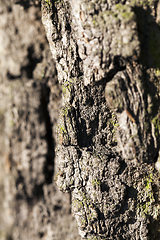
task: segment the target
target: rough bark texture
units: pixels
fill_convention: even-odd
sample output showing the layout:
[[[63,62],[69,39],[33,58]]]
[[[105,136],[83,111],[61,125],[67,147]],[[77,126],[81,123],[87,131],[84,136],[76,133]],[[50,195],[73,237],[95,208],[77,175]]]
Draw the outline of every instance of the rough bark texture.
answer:
[[[76,222],[71,214],[70,194],[65,194],[59,191],[54,180],[55,175],[54,168],[55,145],[54,130],[56,125],[60,103],[61,95],[61,89],[58,84],[55,66],[45,34],[45,30],[41,21],[41,16],[40,1],[22,1],[0,0],[0,107],[0,240],[32,240],[41,239],[45,240],[80,239],[76,226]]]
[[[60,190],[72,193],[72,211],[77,221],[80,235],[84,239],[104,239],[145,240],[160,239],[160,204],[159,179],[160,119],[160,30],[160,2],[156,1],[94,0],[90,1],[82,0],[42,0],[42,20],[45,27],[51,50],[56,63],[59,81],[62,86],[62,105],[58,127],[58,145],[56,153],[57,182]]]
[[[42,18],[48,40],[50,44],[50,51],[41,20],[40,0],[0,0],[0,113],[0,240],[31,240],[40,239],[47,240],[80,239],[72,212],[77,221],[79,233],[82,239],[101,239],[147,240],[160,239],[160,180],[159,176],[160,166],[160,56],[160,2],[156,0],[137,0],[133,1],[107,0],[42,0]],[[59,192],[56,185],[55,178],[60,189],[66,193]],[[56,140],[57,149],[55,154]],[[57,127],[58,114],[59,118]]]

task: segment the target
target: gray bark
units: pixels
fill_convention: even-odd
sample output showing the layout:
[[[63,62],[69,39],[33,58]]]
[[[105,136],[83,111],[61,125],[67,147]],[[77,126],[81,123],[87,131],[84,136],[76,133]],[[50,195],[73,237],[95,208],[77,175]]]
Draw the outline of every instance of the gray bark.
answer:
[[[61,89],[58,84],[55,63],[52,58],[41,19],[41,11],[39,1],[26,1],[0,0],[0,102],[0,240],[29,240],[41,239],[45,240],[80,239],[78,233],[75,220],[71,215],[70,194],[64,194],[59,191],[54,180],[55,174],[54,168],[55,142],[54,131],[57,121],[61,95]]]
[[[156,0],[150,1],[86,0],[41,0],[42,19],[50,46],[50,50],[45,36],[45,32],[41,21],[40,0],[0,0],[0,100],[0,239],[5,240],[31,240],[40,239],[47,240],[78,239],[112,239],[145,240],[160,239],[160,196],[159,189],[160,153],[160,112],[159,107],[160,99],[160,2]],[[63,193],[58,190],[56,182],[59,188]],[[72,216],[76,218],[77,224]]]
[[[42,19],[46,32],[52,54],[56,62],[59,82],[62,86],[62,105],[58,127],[58,144],[56,152],[57,183],[60,189],[65,192],[72,192],[72,211],[77,221],[80,235],[82,239],[129,239],[136,240],[159,239],[160,224],[159,185],[159,177],[160,119],[159,105],[160,101],[160,30],[159,26],[160,12],[160,1],[109,1],[95,0],[91,1],[81,0],[60,0],[56,1],[50,0],[42,0]]]

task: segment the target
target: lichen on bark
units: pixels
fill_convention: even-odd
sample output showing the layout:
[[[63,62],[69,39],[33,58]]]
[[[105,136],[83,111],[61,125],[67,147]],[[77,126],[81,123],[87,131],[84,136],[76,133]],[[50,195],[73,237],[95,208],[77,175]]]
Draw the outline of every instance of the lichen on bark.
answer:
[[[93,1],[77,0],[51,1],[49,5],[43,0],[42,5],[43,20],[52,53],[56,61],[59,81],[62,86],[62,107],[59,120],[57,148],[57,182],[61,191],[68,191],[72,193],[72,209],[78,224],[80,236],[84,239],[159,239],[159,221],[160,215],[159,206],[159,176],[155,166],[160,146],[159,137],[159,104],[160,100],[159,81],[157,74],[159,70],[159,63],[156,59],[159,48],[157,43],[157,53],[151,42],[152,37],[147,34],[146,28],[153,32],[157,31],[158,37],[160,32],[156,19],[157,1]],[[157,226],[156,230],[152,230],[153,226]]]

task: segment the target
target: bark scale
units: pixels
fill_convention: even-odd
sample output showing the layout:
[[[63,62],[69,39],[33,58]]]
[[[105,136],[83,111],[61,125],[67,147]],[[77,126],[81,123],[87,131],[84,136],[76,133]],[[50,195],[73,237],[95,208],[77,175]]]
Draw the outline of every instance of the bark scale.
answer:
[[[59,82],[62,86],[62,104],[57,133],[58,143],[56,156],[58,176],[57,181],[59,188],[63,191],[68,191],[72,193],[72,211],[77,221],[80,235],[84,239],[129,239],[136,240],[159,239],[159,233],[160,229],[159,180],[160,117],[159,105],[160,101],[160,33],[159,22],[160,14],[159,9],[160,3],[156,1],[109,1],[95,0],[91,1],[81,0],[47,0],[42,0],[42,19],[46,32],[52,54],[56,62]]]

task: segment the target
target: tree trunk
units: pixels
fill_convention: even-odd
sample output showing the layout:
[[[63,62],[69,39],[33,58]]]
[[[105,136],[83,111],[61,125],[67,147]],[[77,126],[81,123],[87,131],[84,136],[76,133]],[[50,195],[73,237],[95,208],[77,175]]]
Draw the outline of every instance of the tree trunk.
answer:
[[[80,239],[76,225],[76,222],[71,213],[70,194],[64,194],[59,191],[54,180],[55,175],[54,166],[55,144],[54,131],[57,121],[61,95],[61,90],[58,84],[55,66],[48,44],[44,28],[41,19],[41,12],[40,5],[37,0],[0,0],[0,102],[0,240],[64,240],[76,240]]]
[[[125,0],[109,1],[95,0],[91,1],[81,0],[42,0],[42,19],[46,32],[52,54],[55,60],[58,73],[58,79],[62,87],[62,104],[57,133],[58,143],[56,154],[57,183],[60,189],[65,192],[71,192],[72,198],[72,211],[77,221],[80,235],[82,239],[106,239],[151,240],[160,238],[160,205],[159,180],[160,160],[159,156],[160,140],[160,111],[159,107],[160,101],[160,1],[138,1]]]

